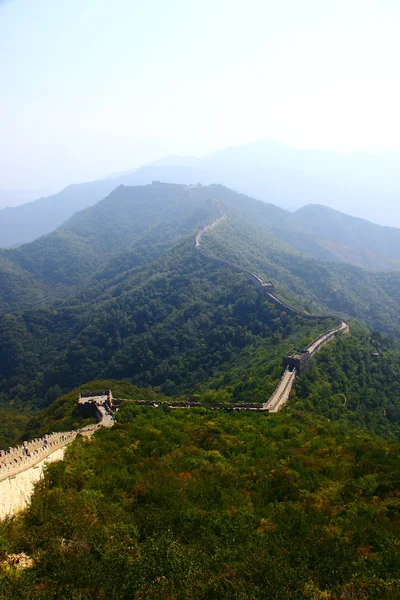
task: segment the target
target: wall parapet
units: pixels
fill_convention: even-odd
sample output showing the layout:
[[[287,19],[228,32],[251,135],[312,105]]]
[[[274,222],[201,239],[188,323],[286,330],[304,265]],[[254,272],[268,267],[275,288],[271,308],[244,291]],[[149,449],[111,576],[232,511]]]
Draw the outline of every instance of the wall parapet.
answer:
[[[73,442],[78,434],[85,436],[90,435],[100,428],[104,426],[102,422],[86,426],[77,430],[61,432],[54,432],[42,438],[37,438],[26,443],[27,453],[21,445],[0,453],[0,482],[10,477],[13,477],[26,470],[33,467],[57,450],[68,445]]]
[[[31,468],[48,456],[60,448],[69,444],[75,439],[78,432],[76,431],[71,432],[71,431],[53,435],[51,441],[50,440],[45,445],[44,438],[41,440],[42,444],[41,447],[37,447],[28,455],[15,455],[7,461],[0,462],[0,481],[12,476],[16,475],[27,469]]]

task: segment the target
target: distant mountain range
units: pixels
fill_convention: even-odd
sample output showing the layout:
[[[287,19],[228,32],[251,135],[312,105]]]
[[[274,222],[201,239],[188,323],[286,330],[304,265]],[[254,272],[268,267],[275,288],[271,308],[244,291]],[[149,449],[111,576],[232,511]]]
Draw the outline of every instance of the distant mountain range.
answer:
[[[378,270],[400,270],[400,229],[392,227],[376,225],[363,219],[353,217],[321,205],[308,205],[290,214],[287,222],[294,231],[306,233],[314,239],[320,248],[327,251],[325,259],[348,263],[369,269]],[[317,257],[315,251],[310,251],[311,255]]]
[[[360,154],[344,155],[329,151],[299,150],[271,140],[262,140],[245,146],[232,147],[201,159],[193,157],[169,157],[137,169],[94,182],[71,185],[56,194],[19,206],[0,210],[0,243],[2,247],[14,247],[31,241],[54,230],[76,212],[94,204],[106,196],[119,185],[143,185],[155,180],[171,183],[194,184],[198,182],[207,185],[215,183],[225,185],[238,191],[289,210],[294,210],[309,204],[316,204],[326,206],[383,224],[396,226],[400,225],[400,158],[395,154],[374,155]],[[319,243],[338,259],[342,259],[371,268],[397,268],[396,263],[391,264],[392,259],[397,260],[398,256],[382,251],[383,257],[376,257],[382,252],[373,247],[371,257],[365,262],[358,250],[348,252],[343,236],[324,239]],[[336,221],[336,229],[343,220],[332,212],[324,214]],[[310,233],[307,222],[303,219],[302,227]],[[385,236],[389,230],[381,230],[381,235]],[[391,229],[390,237],[396,236]]]
[[[31,190],[12,190],[0,189],[0,209],[16,206],[36,200],[39,196],[43,196],[45,193]]]

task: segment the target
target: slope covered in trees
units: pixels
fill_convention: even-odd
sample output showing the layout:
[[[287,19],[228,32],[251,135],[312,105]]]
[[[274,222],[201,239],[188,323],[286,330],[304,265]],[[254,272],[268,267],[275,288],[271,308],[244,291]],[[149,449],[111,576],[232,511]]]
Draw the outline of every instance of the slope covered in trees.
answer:
[[[17,422],[17,412],[8,416],[16,434],[25,426],[25,436],[78,426],[84,417],[76,411],[77,390],[59,396],[76,385],[91,388],[112,388],[115,394],[129,399],[163,399],[154,393],[195,395],[204,405],[198,409],[140,408],[132,402],[121,404],[117,425],[110,431],[100,431],[92,441],[77,440],[70,448],[65,462],[50,466],[27,511],[19,517],[0,526],[0,587],[7,598],[29,599],[50,598],[193,598],[321,600],[386,600],[400,598],[400,565],[398,557],[398,516],[400,408],[399,377],[400,344],[395,337],[370,332],[353,322],[351,334],[331,343],[297,381],[293,397],[283,414],[273,415],[210,411],[207,402],[265,401],[280,375],[282,354],[292,346],[303,346],[327,326],[293,316],[269,302],[242,274],[214,264],[193,250],[193,232],[185,238],[180,221],[163,217],[143,242],[147,259],[136,262],[137,247],[125,247],[135,224],[126,219],[127,230],[110,238],[111,253],[88,281],[76,286],[74,296],[44,307],[2,315],[0,322],[1,402],[33,409],[29,423]],[[398,334],[398,323],[393,316],[398,290],[396,275],[379,276],[307,259],[280,239],[265,235],[254,214],[244,217],[232,203],[226,223],[204,235],[207,250],[272,278],[289,301],[314,312],[339,309]],[[75,235],[89,238],[113,217],[105,201],[95,228],[87,213],[77,218]],[[18,572],[10,565],[10,555],[27,552],[33,566]],[[210,202],[210,190],[200,192],[208,194],[199,211],[210,216],[218,204]],[[369,309],[364,308],[362,292],[369,288]],[[162,234],[170,230],[174,244],[164,242]],[[90,383],[94,377],[124,378]],[[388,315],[378,308],[384,297]],[[189,213],[187,227],[199,216]],[[41,415],[36,407],[51,404]],[[225,202],[230,192],[222,189]]]
[[[128,254],[123,259],[129,268],[143,264],[156,257],[184,235],[194,230],[198,224],[211,219],[216,212],[212,204],[190,194],[184,186],[154,186],[133,188],[119,188],[89,211],[84,211],[76,215],[59,230],[20,248],[0,251],[0,277],[6,285],[0,289],[0,311],[8,311],[43,304],[48,304],[69,294],[75,294],[77,286],[87,287],[94,273],[119,260],[121,252]]]
[[[19,518],[0,527],[0,558],[7,566],[7,555],[24,552],[34,561],[32,568],[16,572],[12,567],[0,569],[0,586],[7,599],[71,598],[88,599],[168,598],[201,600],[205,598],[315,600],[329,597],[333,600],[394,600],[400,597],[398,534],[399,444],[389,444],[361,431],[301,412],[264,417],[258,414],[237,414],[199,410],[165,412],[151,408],[139,409],[130,404],[122,408],[115,428],[99,432],[92,442],[76,441],[68,451],[66,461],[49,466],[45,481],[38,487],[29,510]]]
[[[194,393],[198,387],[216,381],[217,395],[233,400],[265,401],[280,375],[280,358],[291,346],[303,346],[317,334],[318,327],[289,316],[263,298],[244,276],[207,263],[193,251],[194,233],[199,222],[209,222],[219,214],[218,203],[228,212],[228,220],[203,238],[208,248],[217,255],[261,273],[276,284],[280,293],[292,303],[311,312],[325,314],[329,311],[360,318],[372,327],[398,335],[400,331],[398,316],[398,274],[371,274],[355,267],[329,264],[306,258],[282,241],[267,234],[259,222],[266,205],[254,202],[247,218],[240,210],[243,197],[220,186],[190,188],[156,184],[143,188],[121,188],[94,208],[74,217],[66,228],[57,233],[57,239],[72,235],[93,252],[78,252],[82,260],[71,261],[68,252],[56,253],[46,237],[11,254],[36,273],[48,295],[40,308],[5,313],[0,318],[0,393],[2,403],[14,402],[18,406],[44,406],[73,387],[100,377],[119,379],[126,378],[137,385],[159,387],[167,394]],[[68,295],[63,277],[63,299],[54,300],[56,266],[65,263],[71,267],[80,283],[71,287]],[[244,384],[237,375],[246,371],[254,373],[252,381]],[[26,294],[20,294],[21,301],[26,301]]]
[[[237,214],[234,210],[221,228],[211,231],[208,235],[208,246],[216,255],[261,273],[276,284],[281,294],[290,300],[292,304],[298,303],[311,312],[334,312],[358,318],[373,329],[379,330],[396,335],[400,335],[400,323],[398,315],[398,300],[400,293],[400,272],[384,273],[369,272],[357,267],[313,260],[291,248],[281,240],[265,235],[263,227],[255,223],[255,218]]]
[[[327,346],[315,358],[306,372],[296,381],[291,399],[291,404],[294,410],[300,409],[314,412],[330,419],[365,427],[383,436],[400,440],[400,344],[393,339],[353,326],[352,334],[345,339],[341,338],[333,345]]]
[[[218,200],[229,213],[229,226],[219,234],[222,252],[237,256],[239,252],[249,266],[258,257],[253,267],[268,269],[267,277],[301,295],[317,299],[319,303],[339,312],[345,312],[365,320],[369,318],[368,324],[378,329],[396,332],[398,327],[397,302],[400,292],[400,273],[375,274],[347,265],[338,265],[314,260],[310,256],[315,253],[321,260],[329,258],[329,254],[314,240],[304,233],[284,228],[287,218],[285,211],[236,193],[221,186],[195,187],[161,184],[132,188],[120,187],[107,198],[91,208],[77,214],[58,231],[20,248],[0,252],[0,277],[3,284],[0,290],[0,310],[7,312],[43,304],[50,305],[57,299],[72,297],[72,304],[82,291],[86,298],[94,288],[98,294],[98,279],[104,280],[104,286],[115,276],[123,276],[131,268],[144,265],[158,257],[186,234],[193,232],[198,224],[210,222],[217,213],[211,199]],[[329,289],[323,284],[318,291],[318,280],[324,282],[328,278]]]
[[[1,391],[4,399],[43,405],[48,403],[64,391],[97,377],[126,378],[138,385],[161,386],[164,392],[171,394],[194,391],[198,385],[219,373],[230,371],[238,364],[257,364],[260,377],[248,391],[231,390],[231,396],[239,401],[255,395],[255,401],[263,402],[281,374],[282,354],[292,346],[304,346],[327,327],[326,323],[310,323],[299,317],[291,317],[267,301],[243,275],[211,265],[193,251],[193,239],[188,239],[145,268],[110,284],[96,300],[65,308],[35,310],[13,315],[6,315],[0,319],[2,350],[0,357],[1,373]]]
[[[298,210],[292,215],[293,225],[297,230],[306,232],[317,238],[319,243],[339,259],[368,269],[385,269],[400,270],[400,229],[393,227],[381,227],[362,219],[356,218],[320,205],[308,205]]]

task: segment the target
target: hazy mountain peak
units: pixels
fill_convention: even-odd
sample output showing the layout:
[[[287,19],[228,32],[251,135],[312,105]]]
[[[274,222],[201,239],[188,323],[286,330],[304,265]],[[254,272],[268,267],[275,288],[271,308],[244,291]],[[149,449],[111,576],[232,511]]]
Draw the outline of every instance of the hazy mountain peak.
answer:
[[[3,248],[28,242],[57,228],[74,213],[96,203],[121,184],[128,185],[142,185],[157,180],[171,183],[192,184],[199,182],[205,185],[217,183],[286,209],[293,210],[305,205],[327,205],[334,209],[386,225],[400,226],[400,159],[398,155],[374,155],[360,154],[346,155],[333,152],[292,148],[268,137],[242,146],[233,146],[202,158],[190,156],[172,156],[124,173],[101,180],[68,186],[57,194],[8,210],[0,210],[0,242]]]

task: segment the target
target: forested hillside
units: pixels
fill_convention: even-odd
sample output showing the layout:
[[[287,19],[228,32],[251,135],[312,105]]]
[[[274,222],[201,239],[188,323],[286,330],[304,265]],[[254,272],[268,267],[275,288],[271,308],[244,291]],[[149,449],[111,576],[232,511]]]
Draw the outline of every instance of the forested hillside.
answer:
[[[0,386],[4,399],[43,405],[48,403],[63,391],[99,377],[127,378],[137,385],[161,386],[166,393],[173,394],[194,391],[197,385],[208,380],[218,372],[230,371],[238,364],[257,364],[261,381],[257,381],[246,391],[232,390],[233,397],[239,399],[255,398],[259,403],[266,398],[281,374],[280,364],[283,353],[292,346],[304,346],[327,327],[326,323],[315,324],[283,313],[266,300],[244,276],[220,267],[212,266],[193,250],[193,239],[189,238],[144,269],[134,270],[108,285],[95,302],[86,302],[75,306],[27,311],[22,314],[6,315],[0,319],[0,334],[2,341]]]
[[[288,224],[288,213],[274,206],[248,198],[221,186],[193,187],[155,183],[149,186],[130,188],[121,187],[95,206],[76,214],[57,231],[21,248],[0,252],[0,311],[7,312],[45,304],[50,306],[55,300],[69,298],[72,304],[80,293],[89,294],[101,279],[106,280],[154,260],[186,234],[193,233],[198,224],[209,222],[218,212],[211,200],[217,200],[229,214],[229,240],[226,227],[221,232],[221,252],[238,255],[251,267],[268,268],[266,275],[280,285],[338,311],[361,318],[377,329],[394,332],[398,330],[397,303],[400,287],[400,273],[375,274],[347,265],[337,265],[327,261],[334,258],[317,240]],[[324,282],[328,278],[328,290],[323,282],[320,292],[316,289],[319,278]],[[396,247],[396,239],[393,235],[389,245]],[[256,254],[260,259],[254,263]]]
[[[400,323],[398,313],[398,300],[400,293],[400,272],[384,273],[369,272],[354,266],[313,260],[290,247],[287,243],[265,234],[261,225],[256,225],[252,218],[233,214],[223,226],[209,234],[208,247],[217,255],[263,274],[265,278],[273,281],[284,296],[294,304],[298,303],[311,312],[331,311],[359,318],[371,328],[398,336],[400,332]]]
[[[339,260],[369,269],[400,270],[400,229],[393,227],[381,227],[362,219],[353,217],[321,205],[308,205],[298,210],[292,214],[293,227],[297,230],[306,232],[316,238],[319,244]]]
[[[214,1],[0,0],[0,188],[27,191],[33,201],[4,208],[0,189],[0,600],[400,600],[400,135],[398,75],[400,3],[371,1]]]
[[[0,585],[4,599],[26,600],[70,598],[119,600],[131,598],[177,599],[296,600],[397,600],[400,596],[398,533],[399,445],[380,440],[365,432],[299,411],[294,415],[227,414],[204,409],[166,412],[152,408],[139,409],[131,404],[122,408],[115,428],[100,431],[92,442],[76,441],[68,452],[66,461],[50,465],[45,481],[38,487],[29,510],[19,518],[0,527],[0,558],[6,566],[9,554],[24,552],[35,562],[27,569],[0,568]]]
[[[108,180],[99,181],[68,186],[56,194],[42,198],[14,207],[8,207],[0,210],[0,227],[1,247],[6,248],[28,243],[43,235],[50,233],[59,227],[62,223],[73,215],[75,211],[79,211],[98,202],[121,183]]]
[[[210,220],[217,212],[211,203],[189,193],[185,186],[154,186],[131,188],[120,187],[104,200],[91,209],[77,214],[60,229],[18,249],[0,251],[0,277],[3,284],[0,290],[0,311],[16,310],[41,303],[51,304],[55,299],[76,293],[76,286],[89,287],[88,282],[94,273],[107,267],[109,261],[120,261],[120,253],[128,253],[123,259],[128,268],[143,264],[156,257],[184,235],[195,230],[198,224]]]
[[[359,329],[353,326],[352,335],[339,339],[335,344],[326,346],[315,358],[306,372],[296,381],[291,401],[292,410],[305,410],[322,415],[327,418],[348,423],[354,426],[363,426],[381,435],[400,440],[400,344],[394,340],[380,334]]]
[[[198,224],[211,222],[223,208],[228,218],[217,229],[205,234],[204,242],[211,252],[260,273],[275,283],[279,293],[293,304],[310,312],[348,315],[359,319],[372,328],[398,336],[400,332],[398,313],[399,273],[373,274],[354,267],[323,262],[305,257],[288,244],[267,233],[263,225],[268,214],[280,218],[278,209],[253,201],[246,216],[242,213],[243,197],[221,186],[195,187],[155,184],[141,188],[120,188],[96,206],[78,214],[57,232],[19,249],[4,253],[5,260],[19,275],[23,269],[33,288],[24,284],[10,297],[3,288],[3,313],[0,317],[0,397],[3,403],[13,402],[17,406],[45,406],[61,394],[80,384],[101,377],[117,379],[126,378],[137,385],[160,388],[168,394],[194,393],[199,386],[215,381],[219,396],[231,400],[264,402],[280,377],[282,355],[293,346],[304,346],[328,324],[311,325],[303,319],[292,317],[268,302],[245,277],[221,266],[212,265],[194,251],[194,236]],[[244,383],[238,374],[246,371],[255,373],[251,383]]]
[[[171,157],[110,178],[69,186],[58,193],[17,207],[0,210],[0,247],[10,247],[30,242],[42,235],[52,232],[77,211],[90,207],[121,185],[136,186],[149,184],[154,180],[187,185],[199,182],[206,186],[215,183],[224,185],[258,199],[291,210],[310,204],[322,204],[355,215],[361,216],[375,223],[400,225],[399,214],[396,209],[399,186],[398,173],[398,156],[345,155],[329,152],[295,149],[270,139],[264,139],[247,145],[229,148],[202,159],[191,157]],[[397,257],[389,255],[380,256],[377,248],[369,257],[362,251],[356,255],[342,248],[344,262],[364,261],[355,263],[368,268],[391,268],[390,259]],[[325,252],[333,257],[340,258],[337,247]],[[316,230],[311,232],[312,236],[318,237]],[[357,224],[353,223],[352,228],[358,229]],[[291,213],[281,210],[289,217]],[[375,227],[379,238],[379,227]]]

